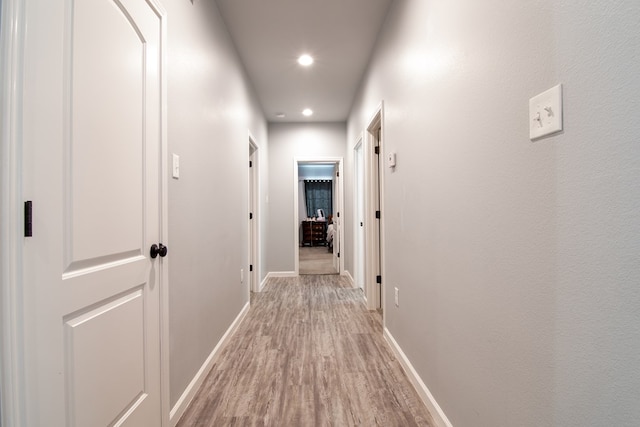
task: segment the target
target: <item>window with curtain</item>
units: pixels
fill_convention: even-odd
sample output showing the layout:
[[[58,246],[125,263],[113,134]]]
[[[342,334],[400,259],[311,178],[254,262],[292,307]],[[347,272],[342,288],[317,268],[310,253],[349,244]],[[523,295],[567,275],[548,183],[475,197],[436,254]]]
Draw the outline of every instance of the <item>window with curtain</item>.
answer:
[[[307,217],[313,217],[317,215],[317,209],[323,209],[325,213],[325,218],[332,214],[332,180],[305,180],[305,195],[307,210]]]

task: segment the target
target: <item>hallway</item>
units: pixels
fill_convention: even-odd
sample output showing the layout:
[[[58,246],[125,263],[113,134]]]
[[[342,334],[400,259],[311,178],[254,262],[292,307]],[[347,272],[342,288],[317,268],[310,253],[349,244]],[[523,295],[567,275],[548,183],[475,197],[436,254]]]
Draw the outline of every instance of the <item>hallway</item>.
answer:
[[[186,425],[406,425],[427,423],[424,402],[437,427],[569,427],[640,426],[640,66],[640,0],[506,2],[391,0],[243,0],[0,0],[0,427],[133,425],[147,427]],[[338,275],[300,277],[300,220],[310,216],[300,207],[301,178],[334,181]],[[299,164],[341,165],[328,175],[303,176]],[[365,309],[361,288],[369,306],[383,308],[383,321]]]
[[[178,426],[264,425],[281,426],[340,425],[431,426],[435,424],[382,337],[382,327],[379,313],[366,311],[361,291],[350,286],[345,278],[334,275],[309,275],[296,278],[270,278],[263,292],[252,296],[251,308],[236,334],[224,349]]]

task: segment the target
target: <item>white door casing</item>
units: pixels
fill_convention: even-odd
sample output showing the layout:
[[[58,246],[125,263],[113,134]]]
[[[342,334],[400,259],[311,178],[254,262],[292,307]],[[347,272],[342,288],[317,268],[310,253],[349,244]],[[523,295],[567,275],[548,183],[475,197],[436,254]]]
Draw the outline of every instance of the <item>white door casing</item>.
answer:
[[[251,133],[249,133],[249,158],[250,164],[248,181],[249,179],[249,198],[248,202],[251,218],[248,223],[249,245],[249,269],[248,273],[249,283],[249,292],[260,292],[260,281],[258,272],[260,267],[259,242],[259,226],[260,222],[259,209],[259,153],[258,151],[259,147]]]
[[[333,254],[333,265],[336,271],[340,272],[340,259],[341,255],[340,252],[341,248],[340,235],[339,231],[341,226],[340,213],[338,208],[341,199],[340,190],[341,187],[340,182],[341,177],[338,169],[338,165],[334,165],[333,192],[333,198],[332,202],[334,207],[333,214],[333,222],[334,232],[332,256]]]
[[[343,167],[343,157],[295,157],[293,160],[293,169],[294,173],[293,186],[293,196],[294,240],[294,274],[299,275],[299,255],[300,233],[299,204],[299,181],[298,168],[300,164],[307,164],[311,163],[322,164],[335,164],[336,169],[339,173],[340,177],[344,176]],[[343,212],[344,201],[343,197],[344,193],[343,180],[338,181],[338,202],[334,207],[334,212]],[[338,274],[344,274],[344,257],[340,256],[338,264]],[[338,238],[338,242],[344,242],[343,228],[340,225],[336,231],[336,235],[339,234]]]
[[[364,226],[365,220],[364,167],[363,138],[361,134],[354,148],[354,230],[354,274],[355,286],[364,290],[365,286],[365,239]]]
[[[20,166],[21,150],[21,93],[23,70],[22,56],[24,37],[24,3],[18,0],[1,0],[0,5],[0,155],[0,352],[0,426],[25,426],[21,397],[24,393],[23,351],[21,329],[22,274],[23,210],[23,202],[21,192],[21,170]]]
[[[24,97],[24,197],[34,203],[33,237],[24,238],[24,328],[26,396],[24,402],[27,426],[161,425],[163,416],[161,399],[160,296],[167,269],[161,258],[150,259],[149,246],[161,242],[163,225],[162,173],[163,149],[162,67],[163,13],[155,1],[125,0],[98,0],[66,1],[32,0],[26,10]]]
[[[385,307],[384,258],[384,221],[385,215],[383,207],[384,193],[384,176],[382,166],[384,162],[379,159],[384,156],[384,114],[383,103],[381,103],[368,123],[365,134],[364,157],[364,173],[365,213],[364,217],[365,249],[365,291],[368,309],[373,310]],[[381,210],[381,219],[376,219],[376,210]],[[378,285],[376,275],[381,275],[382,283]],[[375,145],[379,146],[379,154],[375,154]]]

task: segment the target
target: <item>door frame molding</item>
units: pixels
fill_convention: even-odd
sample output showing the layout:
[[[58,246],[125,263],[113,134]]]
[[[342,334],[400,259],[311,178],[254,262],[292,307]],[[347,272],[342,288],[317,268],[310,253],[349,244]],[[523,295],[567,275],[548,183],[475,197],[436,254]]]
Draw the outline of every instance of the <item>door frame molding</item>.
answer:
[[[299,226],[300,222],[298,213],[299,205],[298,188],[299,185],[298,164],[329,163],[337,164],[339,174],[342,179],[338,180],[339,195],[338,206],[336,211],[341,213],[341,225],[339,228],[339,240],[344,246],[344,188],[343,157],[294,157],[293,162],[293,202],[294,254],[294,272],[297,277],[299,274]],[[341,247],[341,255],[339,259],[339,270],[338,274],[344,274],[344,251]]]
[[[25,373],[23,361],[24,346],[22,333],[24,320],[23,297],[22,293],[23,233],[24,225],[21,205],[23,201],[22,186],[22,118],[23,101],[22,80],[24,64],[23,58],[25,23],[24,1],[16,0],[1,0],[0,45],[0,131],[0,158],[2,162],[0,185],[0,308],[2,341],[0,357],[0,410],[1,414],[0,425],[7,426],[23,426],[25,422],[24,402],[25,396]]]
[[[365,181],[364,185],[365,201],[365,291],[368,310],[383,308],[383,325],[385,310],[385,244],[385,237],[384,177],[384,101],[381,101],[367,123],[364,138],[364,169]],[[378,221],[375,216],[375,192],[377,188],[374,182],[377,164],[377,173],[379,177],[379,190],[381,217]],[[376,240],[375,227],[368,226],[375,223],[380,220],[379,252],[379,262],[375,259],[377,255],[373,244]],[[374,162],[376,155],[374,151],[375,136],[374,131],[380,127],[379,160]],[[376,266],[378,262],[382,279],[380,292],[377,292],[376,273]]]
[[[365,147],[364,132],[360,132],[352,149],[353,155],[353,163],[352,167],[353,175],[353,238],[354,245],[353,250],[353,278],[355,287],[359,288],[359,280],[363,285],[362,289],[366,291],[365,277],[360,277],[359,268],[359,262],[365,264],[363,270],[367,269],[365,256],[366,250],[366,237],[364,227],[360,227],[360,218],[358,215],[359,196],[365,199],[365,195],[364,180],[365,182],[364,169],[365,160],[364,157],[364,151]],[[362,195],[358,190],[358,179],[357,172],[362,173],[363,184]],[[362,163],[359,169],[355,167],[358,161],[357,156],[358,146],[362,152]],[[358,234],[362,233],[362,237],[364,241],[364,252],[360,253]],[[363,199],[364,210],[366,213],[366,206]],[[365,300],[367,299],[365,294]]]
[[[260,292],[260,256],[260,229],[261,231],[260,220],[260,181],[259,177],[260,169],[260,146],[255,138],[249,130],[248,134],[249,140],[249,144],[254,150],[254,159],[253,172],[248,172],[249,180],[253,180],[253,183],[249,182],[249,185],[253,185],[253,195],[249,191],[248,198],[253,198],[253,200],[249,200],[249,207],[253,206],[253,221],[249,223],[249,227],[253,230],[248,230],[248,250],[249,260],[253,259],[253,271],[246,272],[251,278],[251,285],[249,289],[250,292]],[[251,239],[251,231],[253,231],[253,246]],[[253,155],[249,152],[249,158]]]
[[[168,193],[169,181],[172,175],[168,162],[168,99],[167,90],[168,86],[167,71],[168,62],[167,58],[168,50],[167,35],[168,31],[167,20],[167,12],[160,0],[147,0],[157,14],[160,21],[161,32],[160,39],[160,74],[161,142],[160,174],[159,181],[161,202],[160,211],[160,241],[166,242],[167,246],[171,247],[168,222]],[[169,321],[169,258],[163,258],[159,264],[161,268],[159,280],[160,290],[159,312],[160,318],[160,390],[161,418],[162,426],[168,427],[170,423],[170,344]]]

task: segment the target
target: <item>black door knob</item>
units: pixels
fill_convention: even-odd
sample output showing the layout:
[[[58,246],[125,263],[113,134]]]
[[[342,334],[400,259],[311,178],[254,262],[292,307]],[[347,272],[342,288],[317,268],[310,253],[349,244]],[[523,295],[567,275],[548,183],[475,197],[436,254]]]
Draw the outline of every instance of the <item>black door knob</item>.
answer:
[[[155,259],[159,254],[161,258],[166,256],[168,251],[167,247],[161,243],[157,245],[153,243],[150,249],[150,255],[152,259]]]
[[[159,253],[160,257],[164,257],[167,255],[168,249],[166,246],[161,243],[159,243],[158,255]]]

